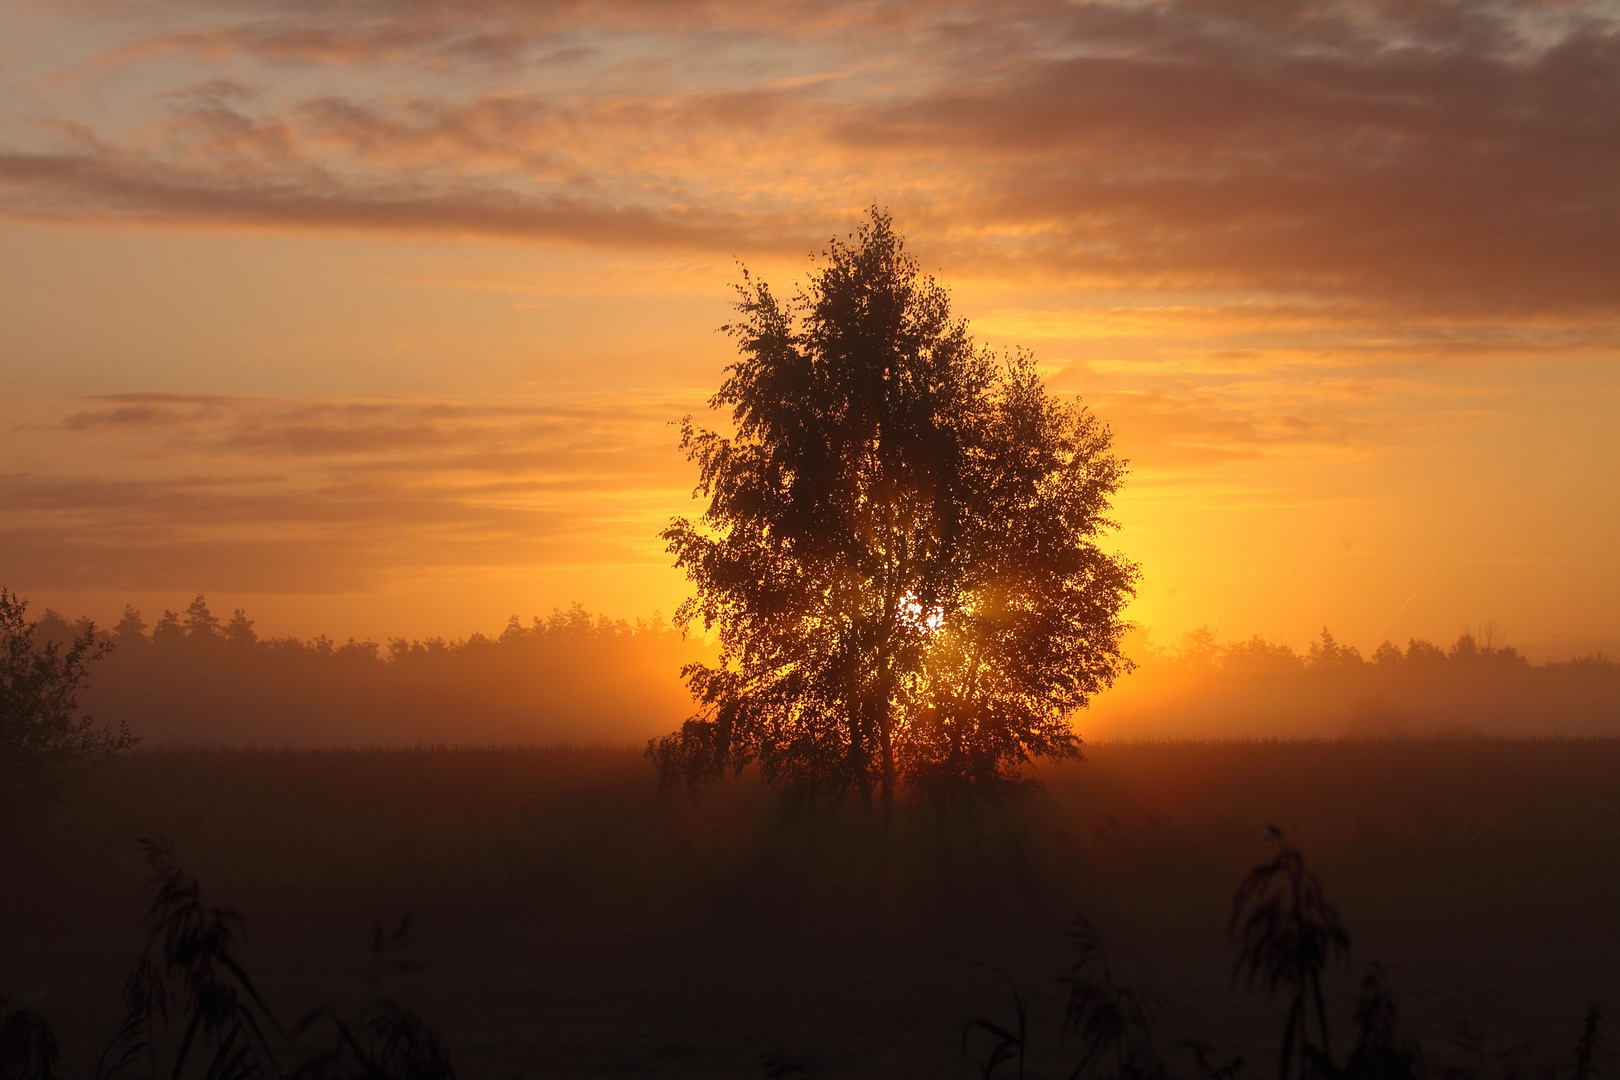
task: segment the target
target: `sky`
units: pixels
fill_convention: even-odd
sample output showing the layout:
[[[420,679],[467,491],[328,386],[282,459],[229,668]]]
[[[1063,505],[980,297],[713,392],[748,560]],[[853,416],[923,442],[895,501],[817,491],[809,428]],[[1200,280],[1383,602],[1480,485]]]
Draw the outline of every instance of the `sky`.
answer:
[[[1033,351],[1054,392],[1082,396],[1133,465],[1109,542],[1143,568],[1131,619],[1166,644],[1194,626],[1302,645],[1325,626],[1362,649],[1489,624],[1548,657],[1620,640],[1620,4],[1575,2],[963,1],[959,3],[430,0],[0,0],[0,583],[61,611],[111,620],[131,601],[149,618],[205,592],[218,612],[245,606],[266,633],[457,637],[576,601],[618,618],[670,614],[688,590],[656,536],[669,517],[696,509],[673,421],[703,409],[733,354],[721,327],[742,267],[786,290],[873,205],[886,209],[982,343]]]

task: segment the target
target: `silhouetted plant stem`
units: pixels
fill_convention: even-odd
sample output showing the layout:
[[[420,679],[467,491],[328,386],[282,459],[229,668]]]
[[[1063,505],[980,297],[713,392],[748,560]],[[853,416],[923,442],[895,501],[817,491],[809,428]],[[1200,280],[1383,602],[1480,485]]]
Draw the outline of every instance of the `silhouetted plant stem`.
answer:
[[[1028,1032],[1028,1015],[1027,1004],[1010,976],[1002,969],[994,968],[1006,983],[1012,997],[1016,1015],[1015,1030],[1011,1030],[989,1019],[979,1018],[968,1021],[964,1026],[962,1036],[962,1052],[965,1057],[970,1035],[976,1029],[989,1034],[995,1042],[986,1056],[979,1064],[980,1077],[989,1080],[1000,1066],[1011,1060],[1016,1063],[1015,1077],[1023,1080]]]
[[[0,995],[0,1080],[54,1080],[56,1063],[59,1055],[57,1043],[51,1026],[42,1016],[26,1007],[10,1007],[4,997]]]
[[[1274,859],[1252,870],[1235,893],[1228,931],[1240,948],[1234,967],[1234,979],[1243,976],[1250,988],[1263,981],[1271,994],[1280,989],[1292,991],[1279,1059],[1279,1080],[1287,1080],[1296,1065],[1302,1078],[1307,1071],[1307,1050],[1316,1049],[1324,1060],[1331,1060],[1330,1035],[1320,973],[1334,956],[1348,962],[1350,942],[1335,907],[1327,899],[1316,874],[1307,872],[1302,854],[1284,842],[1281,831],[1272,826],[1268,836],[1278,847]],[[1308,1030],[1309,1011],[1315,1012],[1319,1042],[1312,1044]]]

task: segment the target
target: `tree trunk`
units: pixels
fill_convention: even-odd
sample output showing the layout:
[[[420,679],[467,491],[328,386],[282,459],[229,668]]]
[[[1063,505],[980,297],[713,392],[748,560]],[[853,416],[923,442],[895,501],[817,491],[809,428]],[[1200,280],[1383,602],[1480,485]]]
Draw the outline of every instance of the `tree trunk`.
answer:
[[[881,675],[874,695],[881,770],[881,799],[886,814],[892,812],[897,777],[894,751],[892,678],[887,657],[885,656]]]
[[[872,799],[872,788],[868,765],[869,758],[866,752],[866,737],[867,721],[864,707],[857,706],[852,715],[850,757],[852,770],[855,775],[862,804],[864,809],[870,810]]]
[[[880,733],[881,745],[881,795],[883,807],[886,814],[891,813],[893,808],[896,773],[891,724],[891,709],[889,703],[886,699],[882,706]]]

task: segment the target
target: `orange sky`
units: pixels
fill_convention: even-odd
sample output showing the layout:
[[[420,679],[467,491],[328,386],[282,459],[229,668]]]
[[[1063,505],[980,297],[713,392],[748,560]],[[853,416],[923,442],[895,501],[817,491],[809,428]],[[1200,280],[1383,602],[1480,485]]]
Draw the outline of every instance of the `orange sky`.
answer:
[[[702,406],[729,357],[721,325],[738,261],[782,284],[871,204],[886,206],[984,341],[1033,349],[1055,388],[1084,395],[1134,462],[1116,543],[1145,570],[1133,616],[1163,642],[1196,625],[1301,644],[1324,624],[1362,648],[1493,620],[1515,642],[1551,650],[1620,638],[1620,19],[1606,3],[961,2],[956,4],[411,1],[2,2],[0,36],[0,582],[60,609],[111,618],[131,599],[151,617],[205,591],[220,610],[245,605],[268,633],[460,635],[574,600],[618,616],[670,612],[685,592],[654,535],[691,488],[669,421]]]

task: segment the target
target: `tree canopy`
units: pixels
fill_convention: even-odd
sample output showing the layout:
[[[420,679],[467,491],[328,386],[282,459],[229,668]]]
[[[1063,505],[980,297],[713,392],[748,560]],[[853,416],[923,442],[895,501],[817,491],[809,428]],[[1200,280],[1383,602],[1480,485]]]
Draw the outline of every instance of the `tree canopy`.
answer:
[[[923,272],[886,215],[875,210],[848,241],[834,241],[799,293],[787,302],[745,272],[729,332],[740,352],[710,406],[731,412],[731,435],[683,423],[682,445],[699,469],[698,493],[709,501],[699,520],[674,519],[662,537],[696,588],[677,620],[719,630],[721,662],[682,669],[699,709],[681,729],[648,747],[664,782],[706,782],[757,762],[770,782],[796,796],[893,800],[902,782],[939,795],[976,791],[1014,780],[1032,757],[1079,757],[1080,743],[1067,718],[1129,666],[1120,651],[1123,606],[1133,594],[1136,567],[1097,545],[1126,467],[1110,450],[1111,432],[1080,404],[1049,394],[1029,354],[1002,355],[976,345],[942,287]]]
[[[81,757],[116,753],[133,745],[136,740],[122,724],[117,729],[97,725],[92,717],[78,715],[77,697],[91,664],[112,647],[97,639],[93,623],[63,648],[61,642],[35,642],[36,624],[26,619],[27,601],[0,587],[0,798],[24,785],[48,780],[62,766]]]

